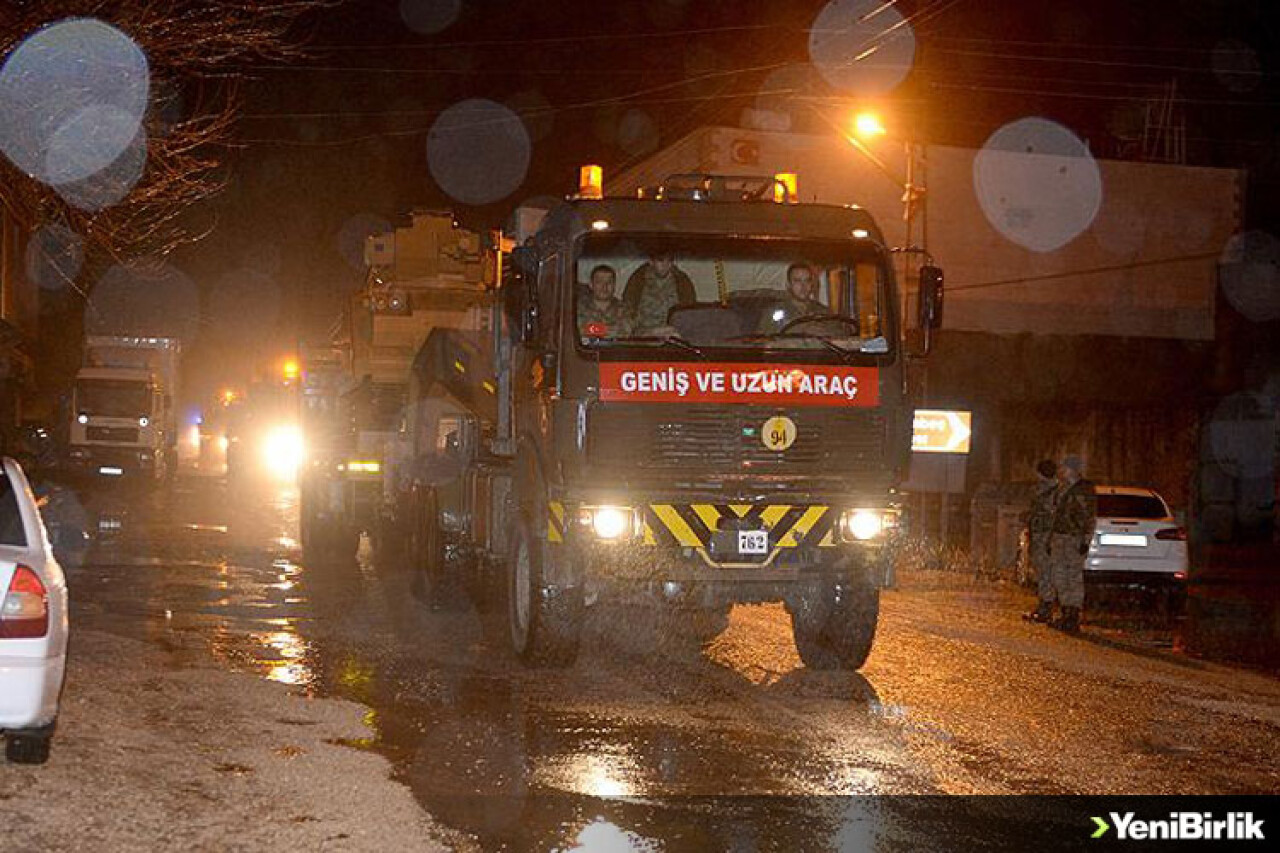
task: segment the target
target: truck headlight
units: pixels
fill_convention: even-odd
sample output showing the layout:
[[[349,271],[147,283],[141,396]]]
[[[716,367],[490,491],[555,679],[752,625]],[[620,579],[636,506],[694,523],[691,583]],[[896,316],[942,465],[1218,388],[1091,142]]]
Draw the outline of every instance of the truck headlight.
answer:
[[[604,541],[625,541],[635,537],[636,531],[636,512],[630,507],[605,505],[581,507],[578,516],[579,524],[591,531],[597,539]]]
[[[77,422],[82,425],[86,425],[89,421],[89,416],[84,413],[80,413],[77,417]]]
[[[138,422],[139,426],[144,428],[148,426],[150,422],[149,417],[143,416],[138,418]]]
[[[898,527],[898,510],[875,508],[859,508],[844,511],[841,516],[839,526],[842,539],[847,542],[867,542],[883,538]]]

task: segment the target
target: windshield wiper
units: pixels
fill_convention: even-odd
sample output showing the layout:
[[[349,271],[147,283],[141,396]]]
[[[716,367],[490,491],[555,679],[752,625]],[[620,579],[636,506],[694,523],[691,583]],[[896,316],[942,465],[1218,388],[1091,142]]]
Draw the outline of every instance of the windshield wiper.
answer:
[[[821,335],[810,333],[788,333],[784,335],[770,336],[778,338],[795,338],[816,340],[822,343],[825,347],[839,355],[846,363],[853,354],[858,351],[847,349],[835,343],[827,337]]]
[[[632,336],[609,339],[616,343],[639,342],[654,342],[684,350],[693,354],[704,361],[706,357],[703,350],[677,335],[668,335],[664,337],[656,336]]]
[[[740,335],[726,340],[732,341],[755,342],[766,342],[772,340],[786,340],[797,339],[818,341],[830,350],[841,356],[842,360],[848,361],[850,357],[859,351],[847,349],[835,343],[827,337],[817,334],[801,332],[772,333],[766,332],[758,332],[747,335]]]

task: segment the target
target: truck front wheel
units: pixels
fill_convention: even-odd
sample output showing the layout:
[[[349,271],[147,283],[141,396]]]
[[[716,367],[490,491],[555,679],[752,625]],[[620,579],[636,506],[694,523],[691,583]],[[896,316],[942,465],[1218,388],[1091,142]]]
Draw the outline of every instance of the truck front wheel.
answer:
[[[879,605],[879,590],[868,578],[863,578],[818,586],[799,595],[786,603],[792,620],[793,634],[798,653],[806,666],[816,670],[856,670],[864,664],[871,650],[877,625]]]
[[[547,542],[533,535],[528,520],[522,518],[515,533],[512,556],[509,565],[508,603],[510,633],[513,648],[519,658],[528,665],[558,667],[570,666],[575,660],[578,652],[584,613],[581,589],[574,587],[557,587],[544,584],[545,568],[549,559]]]

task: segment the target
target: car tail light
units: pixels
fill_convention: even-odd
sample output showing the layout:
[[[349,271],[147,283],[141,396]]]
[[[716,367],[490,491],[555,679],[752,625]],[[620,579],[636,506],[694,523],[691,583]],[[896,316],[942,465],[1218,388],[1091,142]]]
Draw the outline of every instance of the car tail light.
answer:
[[[47,590],[37,574],[27,566],[17,565],[7,591],[0,605],[0,638],[36,638],[45,636],[48,631],[49,614]]]
[[[1153,536],[1159,540],[1185,541],[1187,537],[1185,529],[1178,527],[1176,528],[1169,528],[1158,530]]]

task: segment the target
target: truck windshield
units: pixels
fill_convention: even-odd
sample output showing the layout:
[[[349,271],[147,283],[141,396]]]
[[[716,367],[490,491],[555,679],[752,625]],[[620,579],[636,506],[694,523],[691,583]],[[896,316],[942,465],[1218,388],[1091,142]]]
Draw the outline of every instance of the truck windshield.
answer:
[[[76,401],[77,413],[108,417],[137,418],[151,415],[151,389],[148,383],[138,380],[80,379],[76,386]]]
[[[883,258],[871,244],[711,237],[700,236],[675,239],[668,235],[591,234],[585,238],[575,263],[575,305],[580,344],[596,348],[692,344],[701,350],[735,348],[886,353],[891,348],[892,331],[889,327],[890,281]]]

